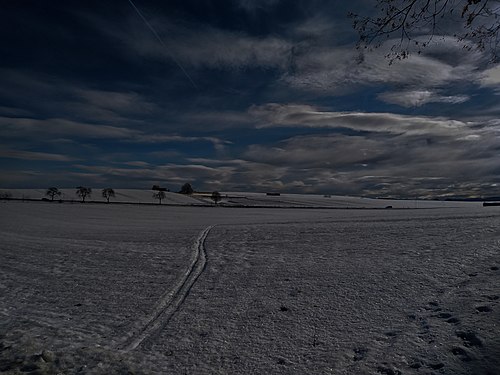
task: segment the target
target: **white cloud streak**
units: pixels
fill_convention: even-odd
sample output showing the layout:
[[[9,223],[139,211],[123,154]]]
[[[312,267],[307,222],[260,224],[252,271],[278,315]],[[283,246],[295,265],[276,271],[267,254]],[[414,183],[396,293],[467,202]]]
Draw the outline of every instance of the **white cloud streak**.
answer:
[[[282,38],[272,36],[257,38],[241,32],[235,32],[219,29],[206,25],[183,23],[185,24],[175,23],[167,19],[157,17],[149,20],[151,24],[162,38],[165,34],[163,40],[167,54],[145,30],[143,26],[131,21],[127,30],[110,28],[109,23],[99,19],[93,18],[89,19],[103,34],[118,40],[128,46],[129,50],[140,55],[163,59],[172,56],[180,63],[187,67],[196,67],[207,66],[213,68],[238,68],[261,67],[265,68],[278,67],[283,68],[287,65],[292,45],[289,41]]]
[[[130,138],[137,136],[140,132],[135,130],[126,128],[106,125],[99,125],[80,122],[57,118],[46,119],[20,118],[14,118],[0,117],[0,134],[5,137],[16,137],[28,135],[32,136],[39,135],[56,136],[70,136],[94,138],[98,138],[102,139],[109,138],[117,139]]]
[[[397,91],[385,92],[378,95],[377,98],[387,103],[394,104],[407,108],[412,107],[419,107],[429,103],[441,103],[458,104],[466,102],[471,98],[467,95],[449,95],[451,96],[441,95],[434,91],[428,90],[407,90],[405,91]]]
[[[251,107],[248,112],[259,121],[258,128],[277,127],[327,128],[346,128],[358,131],[383,132],[395,134],[418,135],[430,134],[435,135],[459,135],[469,132],[469,123],[462,121],[442,117],[412,116],[389,113],[340,112],[321,110],[310,105],[269,103],[264,105]]]
[[[231,142],[216,137],[194,136],[185,136],[174,134],[148,133],[133,129],[99,124],[92,124],[62,119],[46,119],[16,118],[0,117],[0,135],[6,138],[21,138],[29,135],[30,137],[37,136],[39,140],[56,137],[82,138],[97,139],[113,139],[117,141],[140,143],[175,143],[198,142],[208,142],[213,144],[216,149],[222,149],[226,145],[231,144]]]
[[[66,155],[49,153],[43,152],[37,152],[21,150],[0,149],[0,158],[5,158],[27,160],[35,160],[52,161],[67,162],[77,160]]]
[[[412,90],[430,90],[456,82],[479,82],[480,76],[478,68],[483,65],[484,58],[477,52],[463,53],[463,44],[450,37],[436,37],[433,43],[420,54],[414,53],[408,58],[390,65],[385,55],[390,51],[390,46],[398,41],[389,40],[380,47],[371,52],[359,52],[350,47],[330,47],[320,46],[316,47],[304,46],[295,49],[293,60],[293,70],[284,74],[282,80],[293,87],[308,91],[335,94],[339,95],[360,88],[358,86],[384,84],[396,85]]]

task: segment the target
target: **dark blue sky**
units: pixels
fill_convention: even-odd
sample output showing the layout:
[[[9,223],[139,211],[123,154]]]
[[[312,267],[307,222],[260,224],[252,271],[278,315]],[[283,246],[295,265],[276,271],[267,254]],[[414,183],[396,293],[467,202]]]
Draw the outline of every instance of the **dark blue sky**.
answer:
[[[373,12],[372,1],[293,1],[277,0],[133,1],[161,39],[161,43],[128,1],[21,1],[2,3],[0,14],[1,51],[0,68],[0,188],[71,187],[80,185],[121,188],[148,188],[154,183],[176,190],[185,182],[191,182],[196,189],[304,192],[381,196],[424,197],[500,195],[500,66],[488,64],[488,57],[479,51],[465,52],[462,44],[452,38],[453,27],[435,38],[424,52],[390,65],[384,56],[392,44],[391,40],[372,52],[361,53],[355,49],[356,36],[347,12]]]

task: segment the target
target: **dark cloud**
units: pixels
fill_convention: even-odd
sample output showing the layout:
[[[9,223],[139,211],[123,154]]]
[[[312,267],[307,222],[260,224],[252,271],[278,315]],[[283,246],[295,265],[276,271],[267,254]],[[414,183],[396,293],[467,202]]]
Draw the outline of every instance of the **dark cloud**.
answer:
[[[238,6],[247,11],[254,12],[257,10],[268,9],[273,7],[277,5],[276,4],[280,2],[282,0],[238,0],[235,2],[239,5]]]

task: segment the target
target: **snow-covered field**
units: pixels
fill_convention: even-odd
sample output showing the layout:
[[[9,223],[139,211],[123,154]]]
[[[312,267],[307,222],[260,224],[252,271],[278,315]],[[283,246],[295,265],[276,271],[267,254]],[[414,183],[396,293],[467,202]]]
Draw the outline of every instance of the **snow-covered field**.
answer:
[[[221,192],[222,200],[218,205],[238,207],[256,207],[283,208],[287,207],[308,208],[382,208],[390,207],[395,208],[436,208],[481,206],[480,202],[435,201],[429,200],[396,200],[338,196],[332,195],[290,194],[281,194],[277,196],[268,195],[264,193],[242,192]],[[115,197],[110,198],[110,203],[130,203],[153,204],[160,203],[153,196],[153,190],[129,189],[114,189]],[[210,198],[211,193],[196,193],[192,195],[185,195],[172,192],[165,192],[166,197],[162,200],[162,204],[169,205],[182,205],[189,206],[210,205],[214,203]],[[35,200],[50,199],[45,195],[46,189],[0,189],[0,194],[9,193],[13,199]],[[60,189],[61,195],[54,198],[58,200],[80,202],[81,198],[77,196],[76,189]],[[107,200],[101,196],[101,189],[93,189],[91,196],[86,198],[86,202],[103,203]]]
[[[40,202],[0,201],[0,373],[119,374],[136,373],[179,374],[500,374],[500,208],[449,202],[435,202],[431,209],[380,210],[331,210],[65,204]],[[355,198],[282,196],[276,198],[309,206],[323,198],[353,206]]]
[[[157,199],[153,198],[153,190],[127,189],[114,189],[115,197],[110,198],[110,203],[147,203],[154,204],[159,203]],[[46,189],[0,189],[0,192],[10,193],[13,199],[32,199],[41,200],[42,198],[49,199],[46,195]],[[205,204],[205,202],[190,196],[169,192],[165,192],[166,197],[162,201],[163,204],[184,205],[196,205]],[[61,195],[55,197],[55,200],[59,200],[80,202],[81,198],[76,193],[76,189],[59,189]],[[102,197],[101,189],[93,189],[90,197],[85,198],[87,202],[106,202],[106,198]]]
[[[482,205],[479,203],[448,201],[418,200],[401,200],[379,199],[356,197],[350,197],[330,195],[290,194],[281,194],[277,196],[268,195],[264,193],[234,192],[224,192],[221,203],[229,206],[233,205],[271,207],[287,207],[310,208],[383,208],[389,207],[396,208],[435,208],[458,207],[470,207],[473,205]]]

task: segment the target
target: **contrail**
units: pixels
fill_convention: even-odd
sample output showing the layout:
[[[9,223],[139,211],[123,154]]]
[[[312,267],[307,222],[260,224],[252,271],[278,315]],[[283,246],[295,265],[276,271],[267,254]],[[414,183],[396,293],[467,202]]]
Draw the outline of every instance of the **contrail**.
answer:
[[[128,0],[131,5],[140,17],[151,31],[162,46],[167,50],[169,49],[167,47],[157,32],[143,15],[133,2],[132,0]],[[198,89],[198,87],[195,83],[190,76],[182,66],[175,58],[173,55],[169,54],[169,55],[175,63],[189,80],[193,86],[194,88]]]

